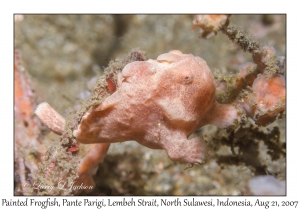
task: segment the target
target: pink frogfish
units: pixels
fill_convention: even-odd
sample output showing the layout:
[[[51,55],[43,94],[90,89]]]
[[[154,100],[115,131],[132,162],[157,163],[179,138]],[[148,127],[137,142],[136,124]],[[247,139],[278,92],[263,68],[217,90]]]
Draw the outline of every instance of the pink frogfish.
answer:
[[[193,163],[193,164],[202,163],[205,157],[206,150],[205,143],[199,135],[192,138],[187,138],[198,129],[207,124],[213,124],[221,128],[223,128],[233,125],[238,118],[238,111],[230,105],[219,104],[215,99],[215,83],[211,72],[205,61],[201,58],[190,54],[184,54],[176,49],[167,53],[158,56],[157,60],[137,61],[127,64],[119,75],[117,83],[117,90],[102,103],[98,105],[91,107],[83,117],[78,129],[73,132],[78,142],[86,144],[97,143],[110,143],[134,140],[147,147],[153,149],[164,149],[171,160],[175,161]]]

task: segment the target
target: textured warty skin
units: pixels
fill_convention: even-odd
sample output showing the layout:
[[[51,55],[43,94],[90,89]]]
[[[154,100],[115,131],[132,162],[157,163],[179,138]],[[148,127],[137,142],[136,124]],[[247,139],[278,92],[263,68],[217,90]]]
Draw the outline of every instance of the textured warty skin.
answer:
[[[205,61],[199,57],[196,57],[190,54],[182,54],[180,51],[174,50],[158,56],[157,60],[137,61],[129,64],[125,66],[118,78],[118,90],[110,96],[102,103],[91,108],[83,117],[78,129],[74,131],[74,135],[79,142],[87,144],[92,143],[110,143],[134,140],[147,147],[154,149],[165,149],[170,159],[174,161],[193,163],[201,163],[205,155],[205,143],[197,136],[188,140],[187,137],[199,128],[207,124],[214,124],[220,127],[226,127],[231,125],[237,116],[237,110],[228,105],[221,105],[215,101],[215,89],[214,80],[210,70]]]

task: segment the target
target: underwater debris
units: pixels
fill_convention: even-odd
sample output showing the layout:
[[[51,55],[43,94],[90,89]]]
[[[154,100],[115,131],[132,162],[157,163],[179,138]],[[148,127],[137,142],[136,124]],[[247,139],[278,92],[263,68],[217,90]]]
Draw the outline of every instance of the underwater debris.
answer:
[[[127,63],[138,60],[144,60],[144,53],[136,49],[130,52],[125,58],[110,62],[109,66],[105,69],[105,74],[97,80],[95,87],[90,98],[82,102],[81,107],[73,116],[66,120],[58,113],[46,102],[41,103],[34,112],[49,129],[60,136],[60,143],[51,147],[52,152],[49,152],[48,158],[42,162],[40,168],[45,169],[39,174],[39,178],[48,184],[57,186],[60,182],[64,182],[67,188],[74,185],[79,186],[86,186],[86,188],[82,189],[81,188],[67,191],[64,189],[52,192],[52,194],[70,194],[87,193],[93,190],[95,183],[93,180],[93,175],[97,172],[98,164],[102,162],[109,148],[110,143],[90,144],[82,150],[79,158],[78,150],[82,147],[77,142],[73,135],[73,130],[77,127],[86,111],[92,106],[96,104],[101,104],[104,99],[111,94],[111,84],[116,84],[116,80],[114,79]],[[47,182],[42,176],[46,169],[47,172]],[[62,168],[65,163],[69,167]],[[48,192],[41,192],[41,194],[48,193]],[[58,159],[61,161],[56,161]]]
[[[255,177],[250,180],[249,181],[249,186],[250,190],[254,195],[259,196],[263,196],[270,195],[268,196],[281,195],[286,195],[286,185],[285,181],[281,181],[277,180],[274,176],[268,175],[264,175],[266,176],[259,176]]]
[[[194,15],[193,26],[193,30],[198,27],[202,28],[201,29],[200,33],[203,38],[209,38],[217,34],[221,27],[227,27],[229,23],[229,19],[230,15],[228,14],[211,14],[209,15]]]
[[[22,64],[22,57],[19,50],[15,48],[14,57],[15,60],[14,65],[14,114],[15,131],[14,146],[14,151],[15,173],[16,181],[15,192],[16,194],[33,195],[33,189],[24,187],[29,183],[33,185],[33,181],[36,177],[38,169],[38,162],[41,161],[41,153],[46,152],[46,147],[42,144],[41,137],[41,124],[38,118],[33,113],[36,106],[36,102],[34,97],[34,93],[31,86],[31,82],[29,76],[25,70],[24,66]]]

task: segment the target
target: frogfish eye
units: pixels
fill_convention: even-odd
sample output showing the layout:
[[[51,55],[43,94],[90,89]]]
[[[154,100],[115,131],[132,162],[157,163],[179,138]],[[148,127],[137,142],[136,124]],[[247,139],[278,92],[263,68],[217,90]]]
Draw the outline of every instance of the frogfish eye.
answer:
[[[191,71],[189,70],[184,70],[180,72],[180,77],[181,81],[185,84],[188,84],[192,82],[193,80],[193,75]]]

